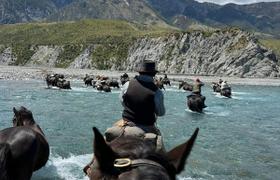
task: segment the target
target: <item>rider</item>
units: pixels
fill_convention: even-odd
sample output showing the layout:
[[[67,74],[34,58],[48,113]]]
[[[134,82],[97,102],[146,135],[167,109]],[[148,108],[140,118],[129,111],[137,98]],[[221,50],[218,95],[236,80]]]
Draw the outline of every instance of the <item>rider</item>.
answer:
[[[196,78],[193,86],[192,95],[198,95],[202,97],[203,102],[203,106],[204,108],[207,107],[204,103],[206,98],[205,97],[201,95],[201,87],[204,86],[204,83],[199,80],[201,79],[197,78]]]
[[[122,115],[123,119],[116,122],[114,126],[106,130],[105,134],[105,138],[107,142],[111,141],[115,138],[124,134],[128,134],[132,136],[136,136],[143,137],[138,134],[144,134],[144,138],[151,141],[156,143],[156,149],[159,151],[164,151],[164,147],[159,129],[155,125],[158,116],[162,116],[165,114],[164,97],[162,92],[154,83],[154,77],[158,71],[155,68],[155,62],[145,60],[141,65],[139,69],[138,68],[139,75],[134,77],[133,79],[125,83],[120,94],[120,98],[124,109]],[[91,167],[93,167],[94,161],[92,161],[84,168],[84,172],[87,174],[91,173]]]
[[[122,78],[128,78],[129,77],[127,73],[124,73],[122,76]]]
[[[194,83],[193,87],[192,94],[197,95],[201,95],[201,87],[204,86],[204,83],[199,80],[201,79],[197,78]]]
[[[221,90],[229,89],[230,87],[228,83],[226,82],[228,81],[223,81],[221,84]]]
[[[155,68],[155,62],[151,61],[144,61],[138,71],[140,76],[137,76],[133,79],[125,84],[120,95],[122,103],[124,107],[123,114],[123,119],[126,121],[133,122],[133,123],[145,126],[154,126],[157,116],[162,116],[165,114],[165,110],[162,91],[158,89],[154,82],[153,78],[156,74],[158,72]]]
[[[158,71],[155,68],[155,62],[145,60],[141,65],[139,69],[138,68],[139,75],[129,81],[125,83],[120,94],[120,98],[124,109],[122,115],[122,120],[117,122],[114,127],[110,128],[105,132],[105,136],[112,133],[116,133],[118,131],[115,127],[121,127],[121,131],[125,130],[122,129],[128,127],[125,131],[125,133],[133,134],[133,135],[142,130],[144,134],[149,133],[155,134],[157,139],[157,148],[163,148],[162,142],[158,143],[161,139],[160,132],[155,125],[158,116],[162,116],[165,114],[164,97],[162,91],[155,85],[154,81],[154,77]],[[114,137],[106,136],[106,140],[110,141],[114,139]],[[133,131],[128,131],[129,127],[135,128],[129,128]]]
[[[221,85],[223,81],[224,80],[221,79],[220,78],[218,83],[221,87]]]

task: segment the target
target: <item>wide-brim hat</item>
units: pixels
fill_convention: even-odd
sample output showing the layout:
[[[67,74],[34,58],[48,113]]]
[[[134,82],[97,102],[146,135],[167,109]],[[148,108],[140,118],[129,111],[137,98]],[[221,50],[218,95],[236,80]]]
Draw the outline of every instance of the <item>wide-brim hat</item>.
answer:
[[[156,65],[154,61],[146,60],[144,60],[139,66],[137,70],[139,72],[155,73],[159,72],[156,70]]]

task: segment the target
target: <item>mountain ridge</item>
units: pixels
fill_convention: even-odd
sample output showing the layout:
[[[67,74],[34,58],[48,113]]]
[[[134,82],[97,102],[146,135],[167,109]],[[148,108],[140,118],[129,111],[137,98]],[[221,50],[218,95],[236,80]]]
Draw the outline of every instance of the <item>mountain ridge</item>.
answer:
[[[193,24],[205,25],[216,28],[228,26],[236,26],[248,30],[271,34],[280,39],[280,2],[266,2],[243,5],[239,5],[231,3],[223,5],[220,5],[207,2],[201,3],[194,0],[75,0],[40,0],[40,2],[36,0],[0,0],[0,24],[12,24],[17,23],[45,21],[67,21],[80,20],[86,18],[109,19],[119,19],[146,24],[167,24],[184,29],[188,28]]]

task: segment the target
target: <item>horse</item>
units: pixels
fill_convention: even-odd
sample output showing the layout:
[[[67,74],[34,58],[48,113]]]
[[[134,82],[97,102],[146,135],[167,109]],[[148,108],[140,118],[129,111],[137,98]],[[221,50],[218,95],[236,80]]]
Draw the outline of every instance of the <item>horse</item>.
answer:
[[[217,93],[221,92],[221,87],[219,83],[213,82],[212,83],[212,87],[214,92],[219,92]]]
[[[61,88],[62,89],[71,89],[70,82],[71,81],[67,81],[64,79],[59,79],[57,83],[57,87]]]
[[[164,85],[168,85],[171,86],[170,80],[168,78],[164,78],[163,77],[162,82]]]
[[[57,80],[55,76],[53,75],[47,74],[46,80],[47,86],[49,89],[51,85],[52,86],[56,86],[57,81],[56,83]]]
[[[220,92],[221,96],[225,96],[226,97],[231,98],[231,88],[229,87],[230,88],[222,89]]]
[[[110,142],[106,142],[101,133],[94,126],[93,130],[95,136],[93,145],[94,149],[94,157],[91,162],[91,163],[85,166],[84,170],[91,180],[99,179],[118,180],[135,179],[166,180],[175,180],[177,174],[184,170],[185,164],[194,144],[199,131],[198,127],[189,140],[182,144],[177,146],[168,152],[157,152],[152,144],[140,138],[134,137],[127,137],[121,136]]]
[[[128,74],[124,73],[124,74],[120,76],[120,81],[122,86],[123,85],[128,81],[129,81],[129,77]]]
[[[13,122],[13,127],[7,128],[0,131],[0,180],[27,180],[31,179],[33,172],[41,168],[45,165],[48,160],[49,156],[49,145],[42,130],[38,124],[34,121],[33,117],[32,112],[24,107],[20,107],[20,109],[13,108],[14,113]]]
[[[119,82],[115,80],[107,80],[106,83],[109,87],[117,88],[121,88],[119,86]]]
[[[93,86],[93,82],[94,78],[93,77],[86,74],[85,78],[83,79],[84,83],[87,87],[89,86]]]
[[[179,84],[179,89],[183,88],[185,91],[192,91],[193,90],[193,86],[190,84],[184,81],[181,81]]]
[[[98,91],[111,92],[111,90],[110,86],[109,86],[106,84],[100,84],[102,85],[97,85],[96,88]]]
[[[187,105],[190,110],[197,112],[202,113],[204,107],[205,108],[207,107],[204,102],[205,102],[205,98],[206,100],[205,96],[194,94],[190,94],[192,95],[188,95],[187,98]]]

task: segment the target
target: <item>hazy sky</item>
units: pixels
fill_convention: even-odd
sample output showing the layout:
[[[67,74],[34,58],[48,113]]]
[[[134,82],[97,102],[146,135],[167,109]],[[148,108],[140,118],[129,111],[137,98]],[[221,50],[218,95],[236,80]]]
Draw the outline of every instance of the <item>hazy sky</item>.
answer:
[[[260,2],[271,2],[280,1],[280,0],[197,0],[195,1],[204,2],[210,2],[218,4],[225,4],[229,3],[242,4],[246,4]]]

